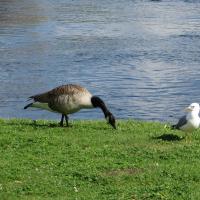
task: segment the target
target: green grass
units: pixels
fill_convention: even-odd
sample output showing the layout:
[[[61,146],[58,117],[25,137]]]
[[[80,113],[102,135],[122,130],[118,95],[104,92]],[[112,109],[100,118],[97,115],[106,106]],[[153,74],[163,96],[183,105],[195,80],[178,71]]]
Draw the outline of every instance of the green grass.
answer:
[[[55,121],[38,121],[35,123],[30,120],[8,120],[0,119],[0,200],[27,199],[29,200],[34,199],[99,200],[137,200],[150,199],[187,200],[191,199],[196,200],[200,198],[200,130],[194,132],[188,142],[180,137],[186,135],[179,131],[175,131],[164,128],[164,124],[152,122],[131,121],[119,121],[117,130],[113,129],[103,121],[77,121],[71,122],[72,127],[68,128],[64,127],[59,127]],[[162,136],[159,140],[156,138]]]

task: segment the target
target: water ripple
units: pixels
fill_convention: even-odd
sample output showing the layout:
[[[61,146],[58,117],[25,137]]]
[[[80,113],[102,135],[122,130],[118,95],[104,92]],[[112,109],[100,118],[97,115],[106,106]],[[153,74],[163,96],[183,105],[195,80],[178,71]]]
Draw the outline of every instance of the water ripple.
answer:
[[[199,102],[200,96],[199,88],[200,82],[199,78],[200,52],[200,5],[199,1],[149,1],[93,1],[66,1],[62,0],[52,1],[43,0],[19,1],[8,1],[0,0],[0,45],[0,84],[0,117],[11,117],[50,118],[57,119],[59,115],[41,111],[24,111],[23,107],[26,103],[27,97],[66,83],[78,83],[86,87],[93,93],[103,98],[117,118],[132,118],[144,120],[151,120],[170,121],[174,120],[183,114],[182,109],[192,102]],[[102,118],[103,114],[98,109],[84,110],[72,116],[72,118]]]

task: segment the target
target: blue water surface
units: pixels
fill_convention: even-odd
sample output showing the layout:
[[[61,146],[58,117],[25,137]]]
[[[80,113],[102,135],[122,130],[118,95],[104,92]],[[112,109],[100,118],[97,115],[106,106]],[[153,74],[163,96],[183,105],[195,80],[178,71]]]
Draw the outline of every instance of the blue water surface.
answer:
[[[0,117],[8,118],[59,119],[59,115],[47,111],[23,110],[27,97],[53,88],[59,85],[70,83],[77,83],[84,86],[95,95],[99,95],[106,103],[116,117],[125,119],[130,118],[145,120],[172,121],[183,115],[183,108],[193,102],[200,102],[200,1],[168,0],[158,1],[142,0],[114,0],[78,0],[74,1],[58,0],[32,0],[10,1],[0,0]],[[103,114],[97,109],[84,110],[70,117],[74,119],[95,119],[102,118]]]

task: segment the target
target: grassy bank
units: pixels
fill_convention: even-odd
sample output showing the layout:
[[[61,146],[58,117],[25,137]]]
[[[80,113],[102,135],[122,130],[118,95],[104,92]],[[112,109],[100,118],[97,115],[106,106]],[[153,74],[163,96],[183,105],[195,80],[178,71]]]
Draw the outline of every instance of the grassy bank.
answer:
[[[130,121],[118,121],[118,130],[114,130],[103,121],[77,121],[71,122],[74,127],[66,128],[62,128],[58,127],[56,122],[51,121],[38,121],[34,123],[30,120],[1,120],[0,121],[0,199],[45,199],[104,200],[133,199],[131,200],[152,199],[161,199],[178,200],[199,199],[200,195],[200,131],[193,132],[190,143],[181,138],[184,133],[167,129],[161,123]]]

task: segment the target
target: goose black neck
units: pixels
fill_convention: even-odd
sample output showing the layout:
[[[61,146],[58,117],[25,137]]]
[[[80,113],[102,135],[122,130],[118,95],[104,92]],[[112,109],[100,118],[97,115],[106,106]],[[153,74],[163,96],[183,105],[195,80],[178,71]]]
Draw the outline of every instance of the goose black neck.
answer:
[[[98,107],[101,108],[105,116],[105,119],[107,117],[109,113],[110,113],[102,99],[101,99],[98,97],[97,96],[93,96],[91,99],[92,104],[94,107]]]

